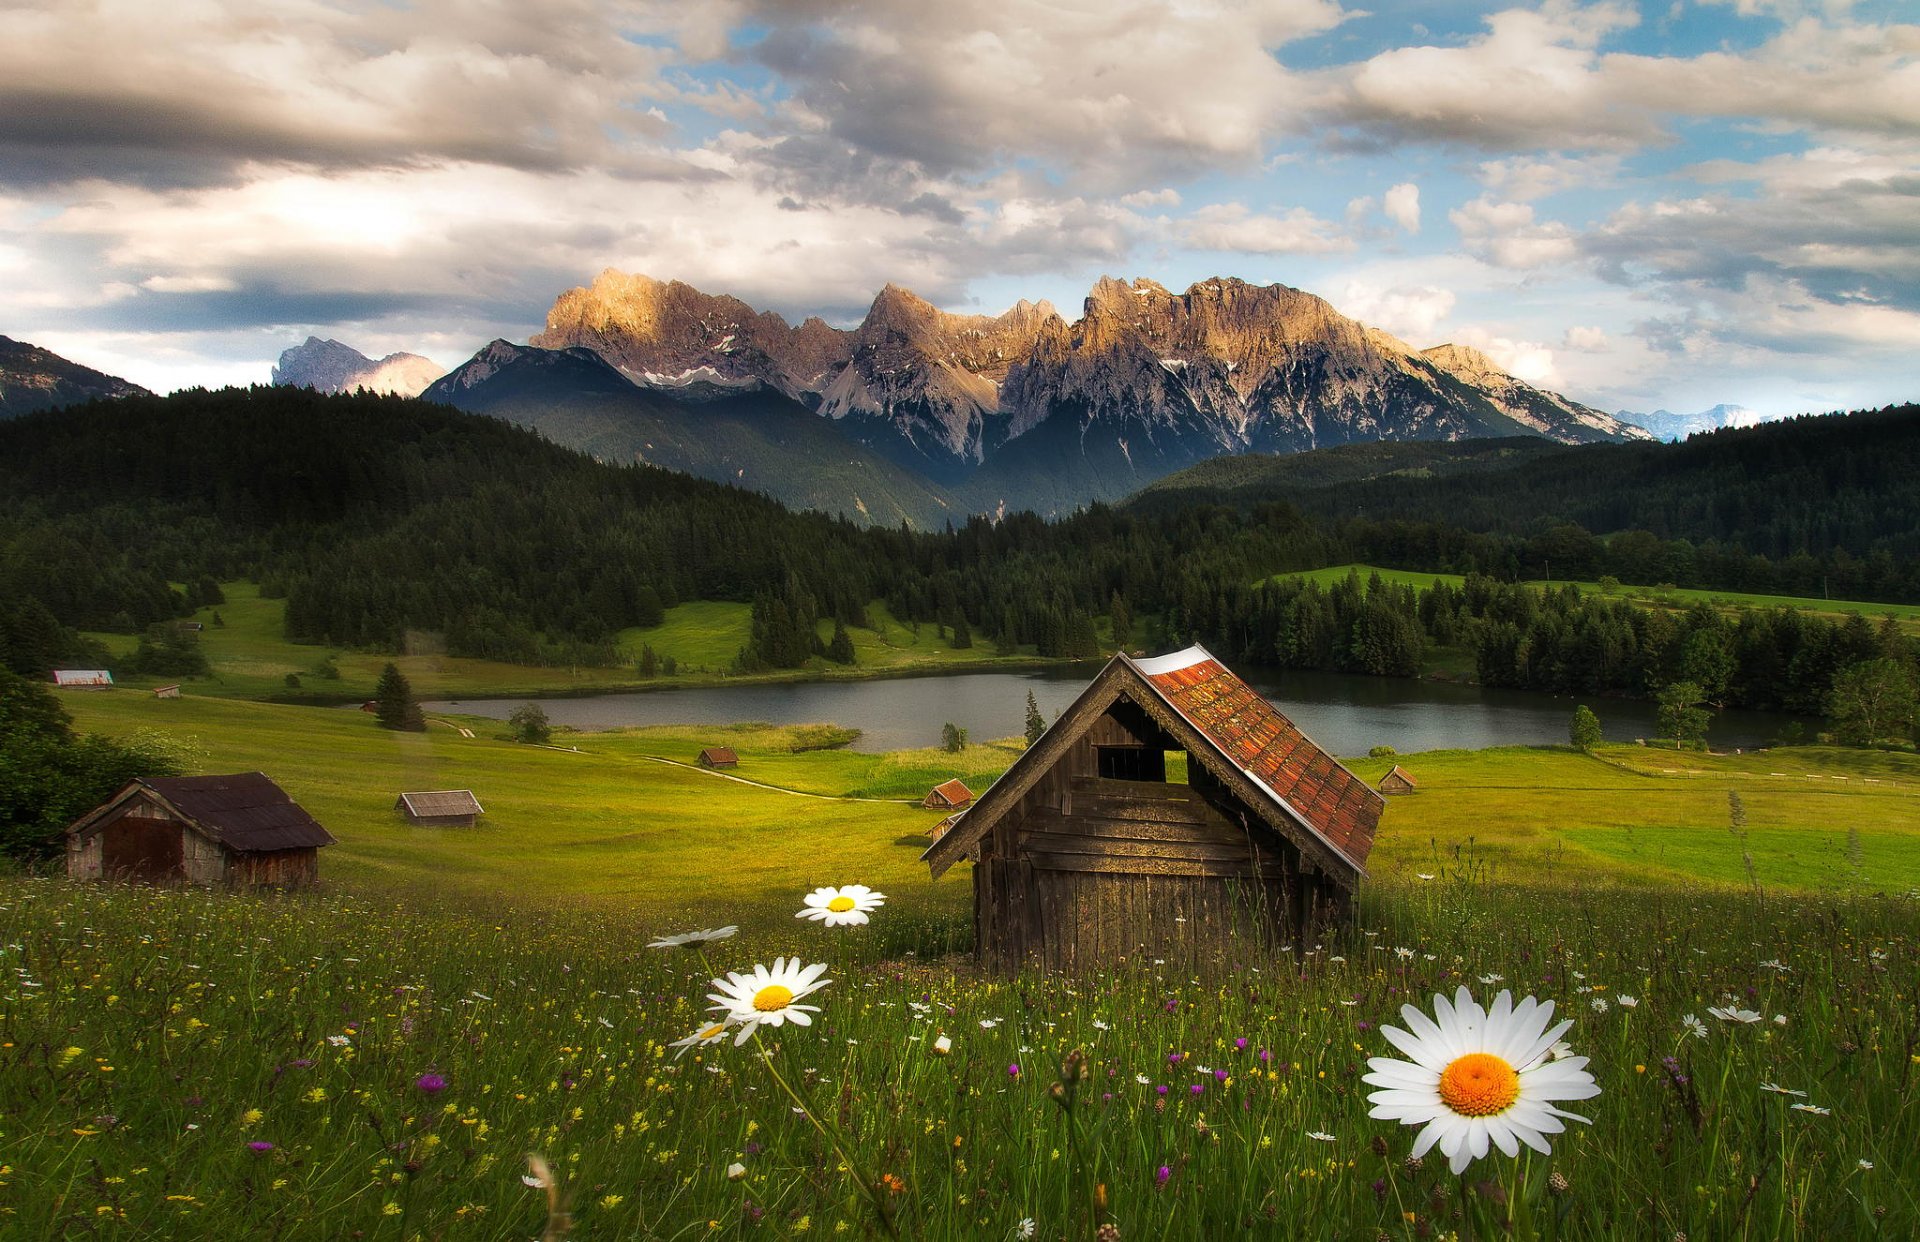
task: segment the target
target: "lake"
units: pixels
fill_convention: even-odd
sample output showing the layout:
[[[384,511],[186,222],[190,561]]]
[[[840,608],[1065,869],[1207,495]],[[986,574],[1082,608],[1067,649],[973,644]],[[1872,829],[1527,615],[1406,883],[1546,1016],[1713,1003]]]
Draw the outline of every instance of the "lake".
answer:
[[[766,722],[777,724],[828,722],[863,730],[853,750],[874,752],[939,745],[943,723],[961,725],[975,741],[1022,734],[1026,694],[1031,691],[1049,722],[1065,709],[1098,671],[1091,663],[1079,669],[1038,673],[989,672],[881,680],[708,687],[574,698],[435,701],[422,704],[430,712],[452,712],[503,719],[524,702],[538,702],[554,723],[592,731],[630,725]],[[1388,745],[1401,752],[1524,744],[1565,744],[1576,699],[1450,683],[1317,672],[1253,668],[1238,671],[1324,749],[1341,756],[1363,755],[1373,746]],[[1792,718],[1768,713],[1729,711],[1715,716],[1707,739],[1717,749],[1761,746],[1776,736]],[[1656,734],[1654,703],[1590,698],[1608,741],[1627,741]]]

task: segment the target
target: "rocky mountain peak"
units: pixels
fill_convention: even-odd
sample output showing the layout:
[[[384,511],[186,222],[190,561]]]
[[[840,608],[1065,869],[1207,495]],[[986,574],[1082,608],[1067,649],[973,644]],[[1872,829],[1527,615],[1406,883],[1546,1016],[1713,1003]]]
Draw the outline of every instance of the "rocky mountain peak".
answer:
[[[100,398],[118,398],[151,394],[141,386],[70,361],[43,348],[0,335],[0,419],[40,410],[77,404]]]
[[[444,369],[423,356],[400,351],[376,360],[336,340],[324,340],[310,335],[301,345],[284,350],[273,370],[271,381],[274,385],[304,387],[327,393],[349,392],[362,389],[401,396],[417,396],[442,374]]]

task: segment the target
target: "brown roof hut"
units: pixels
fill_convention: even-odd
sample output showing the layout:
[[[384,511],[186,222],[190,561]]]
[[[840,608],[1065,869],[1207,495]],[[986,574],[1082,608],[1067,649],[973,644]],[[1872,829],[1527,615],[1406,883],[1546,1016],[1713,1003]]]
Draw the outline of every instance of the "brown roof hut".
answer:
[[[1381,779],[1378,785],[1379,792],[1388,795],[1412,794],[1416,789],[1416,783],[1409,773],[1396,764]]]
[[[181,687],[178,683],[155,688],[153,694],[156,699],[177,699],[181,697]]]
[[[940,784],[928,793],[922,804],[926,809],[937,809],[956,810],[967,807],[975,798],[972,792],[959,778],[953,778]]]
[[[701,750],[698,757],[699,766],[711,769],[736,768],[739,762],[737,754],[733,748],[725,747],[709,747]]]
[[[393,808],[403,812],[409,822],[417,826],[472,827],[484,810],[471,790],[450,790],[400,793]]]
[[[52,680],[55,685],[66,688],[111,688],[114,684],[111,672],[107,670],[89,670],[67,669],[51,671]]]
[[[1144,955],[1195,965],[1273,945],[1297,943],[1322,920],[1343,912],[1364,870],[1384,801],[1200,646],[1150,660],[1117,655],[1049,729],[923,855],[936,879],[962,857],[973,859],[976,946],[983,963],[1007,971],[1029,961],[1058,970],[1085,970]],[[1167,754],[1184,751],[1188,783],[1167,783]]]
[[[334,843],[334,838],[265,774],[254,772],[233,775],[141,778],[131,782],[106,803],[66,829],[68,877],[87,881],[111,878],[204,884],[299,886],[317,879],[317,848]]]

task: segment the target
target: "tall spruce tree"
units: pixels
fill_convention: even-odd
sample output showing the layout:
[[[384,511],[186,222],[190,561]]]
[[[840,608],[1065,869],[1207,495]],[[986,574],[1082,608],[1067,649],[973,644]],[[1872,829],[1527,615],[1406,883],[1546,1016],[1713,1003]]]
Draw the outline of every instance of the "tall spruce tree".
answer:
[[[1030,689],[1026,697],[1025,726],[1025,739],[1029,746],[1037,742],[1045,731],[1046,726],[1033,693]]]
[[[376,718],[383,727],[396,730],[424,732],[426,727],[423,712],[415,698],[408,680],[393,663],[387,663],[384,668],[375,690]]]

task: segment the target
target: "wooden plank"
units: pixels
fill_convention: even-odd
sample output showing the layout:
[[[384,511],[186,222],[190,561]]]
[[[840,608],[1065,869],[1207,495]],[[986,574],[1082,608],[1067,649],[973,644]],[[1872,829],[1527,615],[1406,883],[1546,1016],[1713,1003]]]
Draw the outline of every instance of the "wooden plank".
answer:
[[[1035,853],[1070,853],[1113,857],[1181,859],[1238,863],[1246,867],[1279,866],[1279,860],[1261,856],[1243,844],[1206,841],[1167,842],[1163,841],[1141,841],[1066,833],[1029,833],[1023,844],[1023,851],[1030,856]]]
[[[1205,801],[1188,785],[1149,781],[1130,781],[1082,775],[1070,779],[1069,787],[1077,795],[1172,803],[1192,803]]]
[[[1183,841],[1247,845],[1249,836],[1224,820],[1207,824],[1174,823],[1105,816],[1064,815],[1051,809],[1040,809],[1031,814],[1019,825],[1022,837],[1036,831],[1130,840],[1179,842]],[[1278,843],[1269,837],[1268,846]],[[1277,848],[1263,851],[1278,854]]]
[[[1036,852],[1029,855],[1028,860],[1035,869],[1125,875],[1152,875],[1227,878],[1247,876],[1250,872],[1245,863],[1176,859],[1160,857],[1139,858],[1077,853]],[[1282,869],[1261,869],[1260,875],[1284,875]]]

